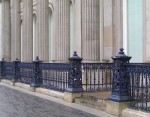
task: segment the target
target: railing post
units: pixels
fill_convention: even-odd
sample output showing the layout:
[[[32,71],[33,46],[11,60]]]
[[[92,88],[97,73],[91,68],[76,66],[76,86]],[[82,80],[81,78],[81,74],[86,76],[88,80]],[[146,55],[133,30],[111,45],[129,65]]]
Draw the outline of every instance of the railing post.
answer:
[[[130,59],[132,58],[130,57],[125,55],[123,51],[125,49],[121,48],[119,54],[118,54],[114,57],[111,58],[114,60],[113,70],[113,74],[112,89],[112,95],[109,97],[107,102],[106,103],[106,112],[117,116],[121,116],[122,114],[122,110],[126,109],[127,108],[128,108],[130,101],[129,103],[131,96],[130,83],[130,79],[128,73],[127,74],[127,69],[126,65],[128,64]]]
[[[39,57],[35,57],[37,58],[33,61],[33,75],[31,83],[31,85],[29,86],[34,87],[40,87],[42,84],[42,72],[40,68],[40,63],[43,62],[39,60]]]
[[[4,78],[5,76],[4,72],[5,70],[5,64],[4,66],[5,62],[4,58],[2,58],[2,60],[0,62],[0,80]]]
[[[125,49],[121,48],[119,54],[114,57],[111,58],[114,60],[113,73],[112,91],[112,95],[109,97],[109,101],[110,100],[118,102],[127,102],[129,101],[131,97],[130,84],[130,78],[128,76],[127,71],[126,64],[130,62],[128,61],[132,58],[130,57],[125,55],[123,51]]]
[[[77,54],[77,52],[74,52],[73,56],[69,58],[70,66],[69,72],[68,75],[68,88],[65,90],[68,92],[73,92],[71,93],[76,92],[82,92],[84,91],[82,85],[82,77],[81,64],[82,58],[80,58]]]
[[[20,62],[17,58],[14,62],[13,60],[14,67],[13,65],[13,76],[12,81],[13,83],[18,82],[18,80],[20,77],[20,67],[19,69],[18,65]]]

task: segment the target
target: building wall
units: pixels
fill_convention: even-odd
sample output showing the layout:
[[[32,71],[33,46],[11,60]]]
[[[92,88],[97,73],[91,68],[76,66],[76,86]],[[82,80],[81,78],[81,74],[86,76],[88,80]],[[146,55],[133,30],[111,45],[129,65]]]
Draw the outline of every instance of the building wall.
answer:
[[[143,26],[142,28],[143,24],[143,15],[142,17],[143,12],[143,8],[142,1],[144,0],[128,0],[127,5],[128,6],[127,9],[128,10],[127,13],[128,20],[127,18],[128,24],[127,23],[128,35],[127,43],[128,47],[128,55],[132,56],[132,61],[137,62],[143,62]]]
[[[118,51],[119,48],[123,47],[123,43],[127,43],[126,47],[126,51],[129,55],[133,56],[133,61],[137,62],[148,61],[150,57],[148,52],[149,44],[148,22],[149,10],[149,4],[148,0],[143,0],[147,3],[145,8],[142,0],[128,0],[126,9],[123,8],[124,0],[3,0],[2,2],[10,3],[10,8],[5,6],[5,10],[3,13],[9,13],[5,11],[10,11],[10,20],[11,34],[11,40],[8,47],[11,47],[10,57],[12,62],[16,57],[23,61],[29,62],[33,60],[37,56],[45,62],[64,62],[68,61],[68,57],[72,55],[73,51],[78,51],[79,56],[83,57],[83,61],[94,62],[98,62],[107,59],[111,60],[111,56],[115,55]],[[1,58],[4,57],[8,60],[10,60],[6,58],[10,56],[5,56],[3,50],[9,50],[5,44],[1,48]],[[123,25],[124,10],[126,10],[127,16],[127,24]],[[125,38],[124,32],[123,34],[126,25],[127,33]],[[0,37],[0,43],[3,43],[3,36]],[[146,11],[144,18],[143,7]],[[4,30],[8,30],[9,34],[9,28]],[[146,17],[147,20],[143,20]],[[7,33],[4,35],[8,35]]]

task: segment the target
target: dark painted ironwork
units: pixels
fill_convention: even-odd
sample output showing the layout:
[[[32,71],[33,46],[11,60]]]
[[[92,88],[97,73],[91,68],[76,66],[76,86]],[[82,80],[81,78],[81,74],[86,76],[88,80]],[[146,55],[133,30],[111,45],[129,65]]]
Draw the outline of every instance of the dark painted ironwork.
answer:
[[[131,101],[130,99],[131,103],[130,108],[138,110],[141,110],[146,112],[150,112],[150,64],[146,64],[142,63],[144,64],[131,64],[127,65],[127,71],[130,77],[131,85]]]
[[[18,79],[20,79],[20,69],[18,65],[20,62],[17,58],[14,62],[13,60],[13,73],[12,82],[15,82],[13,83],[18,82]]]
[[[112,94],[109,98],[109,100],[115,101],[118,102],[126,102],[130,101],[131,96],[130,91],[130,82],[129,75],[127,73],[127,69],[126,65],[128,64],[130,59],[132,58],[127,56],[126,56],[123,51],[125,49],[121,48],[119,54],[118,54],[114,57],[111,58],[114,60],[113,71],[113,75],[112,90]]]
[[[112,85],[113,68],[112,67],[113,64],[111,63],[82,63],[82,81],[83,87],[85,91],[111,91]]]
[[[31,82],[31,87],[40,87],[42,84],[42,72],[40,68],[40,66],[41,60],[40,62],[39,57],[36,57],[35,61],[33,61],[33,76]]]
[[[5,66],[4,69],[5,67],[4,74],[4,79],[11,80],[11,82],[14,76],[14,63],[12,62],[5,62],[4,65]]]
[[[0,79],[4,79],[5,77],[5,73],[4,75],[5,69],[5,61],[3,57],[2,60],[0,62]]]
[[[18,65],[20,69],[20,79],[17,81],[19,82],[27,84],[31,84],[31,82],[33,75],[33,63],[29,63],[21,62],[23,63],[19,63],[19,65]]]
[[[68,72],[70,67],[69,63],[42,63],[40,64],[40,68],[42,71],[42,77],[43,83],[42,87],[55,90],[61,91],[65,91],[66,88],[67,90],[68,84]]]
[[[20,62],[17,58],[14,62],[5,62],[3,58],[0,62],[0,75],[1,79],[5,79],[10,80],[13,82],[19,82],[23,83],[28,84],[33,87],[43,87],[49,89],[65,92],[64,91],[72,92],[93,91],[108,91],[112,90],[112,94],[109,98],[109,100],[120,102],[131,102],[130,108],[145,111],[150,113],[150,63],[129,63],[129,60],[132,58],[125,55],[121,47],[119,54],[112,58],[114,61],[114,63],[81,63],[82,59],[78,56],[76,52],[74,52],[73,57],[69,58],[69,63],[42,63],[38,57],[31,63]]]
[[[71,92],[80,92],[84,91],[82,85],[82,75],[81,64],[82,58],[80,58],[77,54],[77,52],[74,52],[73,56],[69,58],[70,65],[68,82],[68,87],[66,91]]]

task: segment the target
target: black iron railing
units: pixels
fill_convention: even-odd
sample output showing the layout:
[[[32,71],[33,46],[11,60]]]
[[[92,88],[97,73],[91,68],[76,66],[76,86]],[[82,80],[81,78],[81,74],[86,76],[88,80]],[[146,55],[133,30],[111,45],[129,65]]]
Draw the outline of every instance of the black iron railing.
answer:
[[[131,90],[131,103],[130,108],[138,110],[147,111],[145,112],[150,112],[150,64],[145,63],[141,64],[137,63],[139,64],[131,64],[127,65],[127,72],[130,78]]]
[[[25,83],[26,84],[30,84],[32,80],[33,74],[33,64],[31,63],[26,63],[22,62],[24,63],[19,63],[18,67],[19,69],[19,75],[18,82]]]
[[[0,71],[1,79],[5,79],[10,80],[15,83],[16,82],[20,82],[22,83],[31,85],[31,87],[43,87],[49,89],[61,91],[77,92],[86,91],[110,91],[112,87],[112,67],[112,63],[81,63],[82,58],[78,57],[76,53],[76,51],[73,56],[74,57],[69,58],[70,63],[42,63],[37,56],[36,60],[31,63],[21,62],[17,59],[15,61],[11,62],[5,62],[4,60],[0,61]]]
[[[111,91],[112,85],[113,68],[113,64],[111,63],[82,63],[82,81],[83,87],[85,91]]]
[[[70,67],[69,63],[41,63],[40,66],[40,68],[42,72],[42,81],[43,79],[42,87],[46,88],[51,89],[62,91],[65,91],[68,87],[68,71]]]
[[[6,62],[2,65],[5,66],[3,68],[3,72],[2,77],[8,80],[12,80],[14,75],[14,66],[13,62]]]
[[[112,63],[82,63],[82,58],[79,57],[75,51],[73,57],[69,58],[69,63],[42,63],[38,57],[31,63],[22,63],[17,59],[12,62],[5,62],[4,59],[0,62],[0,75],[1,79],[5,79],[10,80],[13,82],[21,82],[26,84],[30,84],[31,87],[42,87],[54,90],[63,91],[73,92],[94,91],[110,91],[111,89],[112,95],[108,99],[112,101],[119,102],[131,102],[130,108],[136,109],[148,112],[150,112],[150,63],[144,63],[138,64],[129,63],[130,57],[125,55],[121,47],[119,54],[111,58],[115,61]]]

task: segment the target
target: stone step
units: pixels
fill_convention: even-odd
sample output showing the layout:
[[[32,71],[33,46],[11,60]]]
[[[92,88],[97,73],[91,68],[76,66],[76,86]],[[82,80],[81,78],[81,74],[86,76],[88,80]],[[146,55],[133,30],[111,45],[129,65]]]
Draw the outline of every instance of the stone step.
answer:
[[[75,99],[75,103],[90,107],[98,110],[105,111],[106,109],[106,101],[110,95],[110,92],[94,92],[92,93],[83,93],[81,98],[77,98]]]

